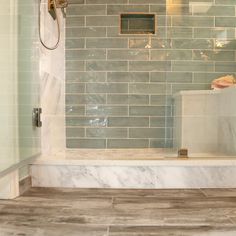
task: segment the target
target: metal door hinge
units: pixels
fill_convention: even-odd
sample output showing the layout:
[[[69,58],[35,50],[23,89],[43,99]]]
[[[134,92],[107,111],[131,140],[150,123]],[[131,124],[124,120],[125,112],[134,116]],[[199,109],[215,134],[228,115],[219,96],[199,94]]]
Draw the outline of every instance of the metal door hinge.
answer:
[[[33,108],[32,117],[32,122],[34,127],[42,127],[41,115],[42,113],[42,108]]]

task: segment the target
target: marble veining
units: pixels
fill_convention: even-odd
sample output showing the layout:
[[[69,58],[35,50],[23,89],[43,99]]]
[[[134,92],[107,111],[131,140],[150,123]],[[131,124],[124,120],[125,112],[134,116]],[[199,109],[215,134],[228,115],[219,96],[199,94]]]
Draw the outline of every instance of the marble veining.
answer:
[[[215,188],[236,187],[236,184],[234,180],[236,177],[236,166],[170,166],[166,165],[158,166],[140,166],[136,165],[130,166],[121,165],[113,166],[104,164],[99,166],[86,164],[88,165],[67,165],[69,166],[61,165],[31,165],[32,185],[36,187],[60,187],[83,188],[165,188]]]
[[[43,122],[41,138],[42,142],[42,153],[48,155],[54,152],[57,152],[65,149],[65,80],[65,30],[64,23],[65,25],[65,20],[62,13],[58,10],[60,24],[61,34],[61,40],[58,48],[54,51],[50,51],[41,46],[40,49],[40,94],[42,111],[42,122]],[[53,45],[57,39],[57,27],[55,27],[55,23],[52,19],[47,10],[47,0],[42,0],[42,19],[45,19],[44,24],[41,26],[44,28],[43,33],[43,37],[45,42],[49,45]]]

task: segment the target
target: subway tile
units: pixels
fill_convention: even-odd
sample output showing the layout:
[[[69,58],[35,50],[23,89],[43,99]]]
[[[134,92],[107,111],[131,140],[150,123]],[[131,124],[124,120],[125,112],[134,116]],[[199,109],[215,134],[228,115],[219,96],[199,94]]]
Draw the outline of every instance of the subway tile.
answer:
[[[212,62],[193,61],[173,61],[172,64],[172,70],[175,71],[187,71],[196,72],[205,71],[209,72],[214,71],[214,63]]]
[[[85,91],[85,84],[83,83],[66,83],[66,94],[73,94],[71,93],[75,94],[84,93]]]
[[[67,117],[66,120],[66,125],[69,126],[93,127],[106,127],[108,123],[108,119],[105,117],[81,117],[77,116],[75,117]]]
[[[85,106],[71,105],[66,104],[66,108],[65,110],[66,116],[71,115],[78,115],[76,116],[81,115],[85,115]],[[67,95],[66,95],[67,97],[69,96]]]
[[[149,48],[160,49],[171,48],[171,40],[169,39],[158,39],[152,38],[150,35],[150,38],[130,38],[129,41],[129,47],[132,48],[138,48],[142,49]]]
[[[215,20],[215,26],[218,27],[236,27],[236,17],[230,17],[226,16],[228,17],[216,17]]]
[[[74,128],[66,128],[66,137],[69,138],[78,138],[78,137],[80,138],[85,136],[85,129],[83,128],[76,128],[72,127]]]
[[[129,70],[132,71],[167,71],[171,69],[171,63],[168,61],[130,61],[129,64]]]
[[[193,16],[173,16],[172,19],[172,26],[179,26],[196,27],[214,27],[214,17],[210,17],[201,16],[203,17]]]
[[[128,69],[128,63],[125,61],[87,61],[86,63],[86,67],[87,71],[127,71]]]
[[[194,38],[209,38],[226,39],[234,39],[235,37],[235,29],[233,28],[194,28]]]
[[[90,38],[86,40],[86,47],[89,48],[126,48],[128,47],[128,43],[127,39],[123,38]]]
[[[168,101],[167,98],[168,100],[168,96],[164,95],[151,95],[150,98],[150,103],[151,105],[162,106],[166,106]]]
[[[165,116],[166,112],[166,107],[164,106],[130,106],[129,109],[129,114],[132,116]]]
[[[158,15],[166,15],[166,4],[161,4],[159,5],[150,5],[150,12],[155,13]]]
[[[148,105],[149,103],[149,95],[142,95],[138,94],[128,95],[119,95],[116,94],[112,95],[108,95],[107,98],[107,103],[110,104],[118,104],[141,105]]]
[[[106,59],[106,50],[100,49],[99,50],[95,49],[75,49],[71,50],[67,50],[66,53],[66,60],[97,60]]]
[[[86,26],[119,26],[119,16],[87,16],[86,21]]]
[[[83,16],[72,16],[74,17],[69,16],[68,18],[67,16],[66,23],[66,27],[68,28],[81,26],[85,26],[85,17]]]
[[[172,90],[173,94],[177,93],[181,91],[188,90],[210,90],[210,85],[208,84],[185,84],[181,83],[183,84],[173,84],[172,86]]]
[[[172,148],[173,146],[173,140],[171,139],[151,139],[150,142],[150,148]]]
[[[153,84],[149,83],[133,83],[129,84],[129,93],[132,94],[165,94],[166,92],[166,84],[160,83],[156,84],[158,83]]]
[[[116,149],[123,148],[148,148],[149,146],[149,140],[147,139],[108,139],[107,144],[107,148],[112,148]]]
[[[87,128],[86,131],[86,136],[89,137],[109,138],[127,138],[128,130],[125,128]]]
[[[182,0],[180,5],[179,0],[170,0],[166,6],[166,0],[86,0],[86,5],[84,0],[70,0],[71,5],[67,11],[66,34],[66,113],[67,135],[67,148],[169,148],[173,146],[173,119],[172,115],[173,105],[172,93],[184,90],[195,90],[210,89],[210,84],[213,79],[230,74],[235,74],[235,22],[235,0],[215,0],[215,5],[213,0],[194,0],[195,4],[190,6],[191,0]],[[124,12],[149,12],[149,6],[151,11],[157,13],[157,30],[156,35],[122,35],[119,31],[119,13]],[[86,127],[89,138],[84,138]]]
[[[71,5],[71,6],[69,5],[67,9],[67,14],[71,16],[76,16],[83,15],[87,16],[88,15],[105,15],[106,13],[106,5]]]
[[[106,102],[106,95],[104,94],[78,94],[76,95],[66,95],[66,104],[70,105],[87,104],[105,104]]]
[[[194,37],[193,36],[193,28],[177,27],[168,27],[167,32],[167,37],[170,38],[174,39],[175,38],[180,38],[185,39]]]
[[[119,15],[121,13],[138,12],[149,12],[149,6],[147,5],[107,5],[107,15]]]
[[[85,69],[85,62],[83,61],[77,61],[67,60],[66,63],[66,70],[69,71],[84,71]]]
[[[234,9],[230,6],[215,6],[211,3],[206,4],[206,2],[204,5],[198,4],[200,5],[195,5],[192,7],[192,11],[193,15],[216,16],[234,16],[235,14],[235,9]]]
[[[130,38],[129,41],[129,48],[133,48],[146,49],[150,47],[151,48],[156,49],[154,48],[159,49],[171,48],[171,40],[169,39],[152,39],[151,37],[149,38]]]
[[[162,83],[166,82],[167,78],[167,72],[151,72],[150,75],[150,82],[159,82],[157,83],[164,82]]]
[[[118,105],[128,104],[128,100],[129,96],[127,93],[127,95],[123,95],[111,94],[113,95],[108,94],[107,97],[107,103],[110,104],[120,104]]]
[[[106,28],[104,27],[79,27],[75,28],[66,28],[66,35],[67,39],[70,38],[84,38],[95,37],[97,38],[102,37],[106,37]]]
[[[215,0],[215,4],[220,5],[229,5],[233,6],[236,5],[236,1],[234,0]]]
[[[171,4],[180,5],[187,5],[185,4],[190,5],[192,2],[192,0],[180,0],[182,1],[176,0],[169,0],[170,5]],[[199,3],[203,3],[203,1],[201,0],[194,0],[194,2],[195,4],[199,2]],[[204,2],[213,3],[214,3],[214,0],[204,0]]]
[[[172,45],[174,49],[212,49],[214,46],[214,41],[211,39],[173,39],[172,41]]]
[[[125,49],[127,50],[108,50],[108,55],[107,53],[108,60],[148,60],[149,58],[149,51],[147,50],[129,50]]]
[[[209,50],[194,50],[193,53],[193,59],[195,60],[212,61],[235,61],[235,52],[233,51],[229,51],[213,50],[215,51]]]
[[[192,73],[190,72],[152,72],[150,75],[150,82],[160,82],[177,83],[187,83],[187,82],[191,83],[192,81]]]
[[[108,126],[111,127],[148,127],[149,125],[149,118],[147,117],[109,117],[108,120]]]
[[[151,117],[150,120],[150,127],[173,127],[173,117]]]
[[[115,37],[119,38],[120,37],[124,37],[124,35],[120,34],[120,27],[116,26],[112,27],[107,27],[107,37]]]
[[[226,75],[223,71],[222,73],[213,72],[207,73],[209,72],[198,72],[194,73],[194,75],[193,82],[196,83],[205,83],[210,84],[213,80]]]
[[[215,71],[218,72],[233,73],[235,73],[236,71],[236,62],[216,62],[215,65]]]
[[[110,4],[111,2],[111,0],[86,0],[86,4]],[[127,4],[128,2],[128,0],[112,0],[112,4]]]
[[[151,53],[151,60],[163,61],[170,60],[191,60],[192,58],[192,52],[189,50],[178,50],[170,49],[168,50],[152,50]]]
[[[66,71],[66,82],[70,83],[71,82],[105,82],[106,80],[106,72],[72,72],[68,71],[67,73]]]
[[[165,128],[130,128],[129,131],[129,137],[132,138],[165,138]]]
[[[159,1],[155,0],[129,0],[129,3],[132,4],[166,4],[166,0],[157,0]]]
[[[215,41],[215,49],[224,50],[235,50],[236,43],[235,40],[218,39],[217,39]]]
[[[85,39],[83,38],[74,39],[68,38],[70,39],[66,39],[66,45],[65,43],[66,51],[69,49],[73,49],[84,48],[85,46]]]
[[[86,86],[86,92],[89,93],[110,93],[108,94],[117,93],[128,93],[128,84],[126,83],[87,83]]]
[[[107,75],[107,81],[110,82],[149,82],[149,73],[147,72],[108,72]]]
[[[99,149],[106,148],[106,140],[104,139],[68,139],[67,137],[66,142],[66,147],[69,148],[85,148],[87,149],[92,148]]]
[[[127,116],[128,114],[128,107],[126,106],[119,106],[101,105],[87,105],[86,110],[86,115],[91,116]]]
[[[85,2],[85,0],[68,0],[69,4],[84,4]]]
[[[190,4],[186,5],[188,4],[183,4],[180,6],[179,4],[175,4],[173,3],[171,4],[167,4],[167,10],[166,14],[170,16],[174,16],[179,15],[181,16],[192,15],[192,10],[191,12],[192,6]]]

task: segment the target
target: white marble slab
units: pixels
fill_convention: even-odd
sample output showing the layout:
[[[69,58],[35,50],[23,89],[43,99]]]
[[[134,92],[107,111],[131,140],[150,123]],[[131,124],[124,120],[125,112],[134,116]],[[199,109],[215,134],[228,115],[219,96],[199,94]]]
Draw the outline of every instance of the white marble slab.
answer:
[[[47,50],[41,44],[40,51],[40,84],[41,90],[40,94],[42,111],[42,120],[43,124],[42,129],[42,153],[50,155],[51,153],[60,151],[65,149],[65,87],[65,19],[64,19],[61,11],[57,8],[59,17],[61,34],[61,38],[59,46],[56,50],[52,51]],[[47,0],[42,0],[42,4],[41,8],[42,12],[42,22],[41,29],[43,40],[46,44],[50,46],[54,45],[57,40],[57,36],[58,34],[57,30],[56,23],[48,13],[47,6]]]
[[[190,167],[182,166],[121,166],[110,166],[106,165],[102,166],[86,165],[82,166],[48,165],[34,165],[31,167],[32,177],[32,183],[34,187],[57,187],[80,188],[145,188],[193,188],[236,188],[236,165],[218,166],[188,166]]]
[[[144,149],[136,150],[96,150],[71,150],[53,155],[39,158],[31,164],[31,173],[33,186],[38,187],[60,187],[83,188],[213,188],[236,187],[236,183],[234,179],[236,176],[236,157],[224,157],[211,154],[192,157],[188,159],[180,159],[173,157],[173,153],[154,149],[148,150]]]

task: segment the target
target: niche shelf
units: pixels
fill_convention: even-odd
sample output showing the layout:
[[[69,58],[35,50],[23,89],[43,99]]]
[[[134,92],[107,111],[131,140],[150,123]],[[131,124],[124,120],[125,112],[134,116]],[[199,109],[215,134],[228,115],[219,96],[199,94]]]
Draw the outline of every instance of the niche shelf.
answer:
[[[152,13],[121,13],[120,16],[120,34],[155,34],[156,28],[156,15]]]

